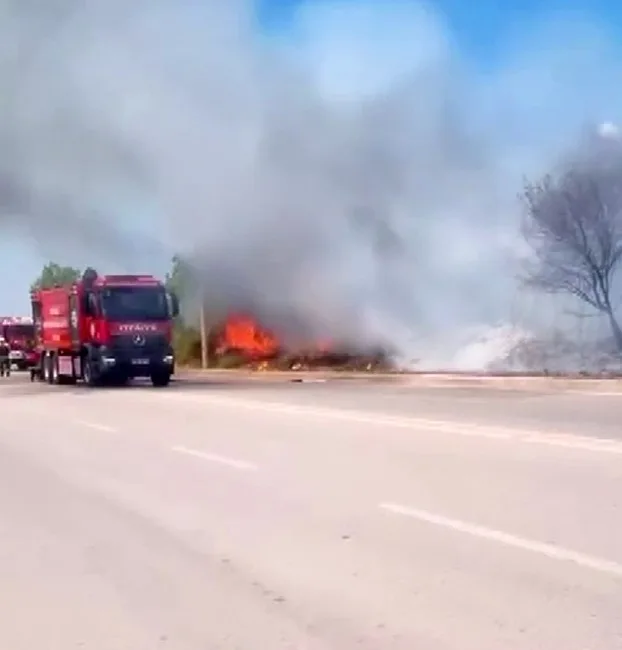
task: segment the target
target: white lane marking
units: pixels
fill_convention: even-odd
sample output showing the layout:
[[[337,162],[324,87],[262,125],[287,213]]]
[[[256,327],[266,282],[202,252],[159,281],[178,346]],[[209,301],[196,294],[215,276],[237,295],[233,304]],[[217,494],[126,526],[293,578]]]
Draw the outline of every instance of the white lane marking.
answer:
[[[118,431],[113,427],[98,423],[88,421],[80,420],[76,420],[75,423],[81,426],[89,428],[95,430],[108,433],[115,433]]]
[[[210,453],[178,446],[171,448],[173,452],[189,455],[200,459],[230,467],[238,470],[247,471],[254,471],[258,470],[258,466],[252,463],[242,460],[227,457]]]
[[[383,503],[378,507],[388,512],[408,517],[476,537],[500,543],[512,547],[546,556],[551,559],[572,562],[580,566],[619,577],[622,577],[622,565],[612,561],[574,551],[563,547],[524,538],[512,534],[432,513],[424,510],[416,509],[392,503]]]
[[[299,405],[267,401],[241,400],[233,398],[198,397],[187,395],[167,395],[166,399],[189,401],[195,403],[263,411],[280,414],[309,416],[403,428],[430,429],[470,436],[490,437],[496,439],[504,439],[511,438],[510,434],[499,430],[487,429],[478,425],[471,425],[454,422],[395,416],[384,414],[365,413],[352,410],[339,409],[320,407],[310,407]]]
[[[390,427],[440,432],[454,435],[469,436],[502,440],[512,440],[518,442],[622,455],[622,440],[592,437],[543,430],[535,431],[491,425],[395,416],[350,410],[321,407],[311,407],[277,402],[249,400],[221,397],[170,394],[158,398],[211,405],[249,409],[282,414],[327,418]]]

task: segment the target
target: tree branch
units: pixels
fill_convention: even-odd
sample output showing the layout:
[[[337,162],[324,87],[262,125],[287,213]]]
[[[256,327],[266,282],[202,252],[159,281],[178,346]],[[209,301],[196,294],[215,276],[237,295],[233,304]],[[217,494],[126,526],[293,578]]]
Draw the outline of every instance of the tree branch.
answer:
[[[587,157],[588,164],[576,164],[556,177],[549,175],[534,183],[526,182],[522,196],[525,211],[522,232],[534,255],[534,263],[527,273],[525,284],[549,293],[564,293],[578,299],[597,311],[612,314],[614,279],[622,264],[622,144],[609,152],[608,165],[602,164],[602,156]]]

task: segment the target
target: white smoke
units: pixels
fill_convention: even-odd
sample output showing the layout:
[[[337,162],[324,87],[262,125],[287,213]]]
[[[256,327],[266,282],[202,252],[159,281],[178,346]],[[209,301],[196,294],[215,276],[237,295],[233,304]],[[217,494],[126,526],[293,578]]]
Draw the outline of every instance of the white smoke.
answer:
[[[620,127],[615,124],[611,122],[604,122],[598,126],[598,131],[599,135],[604,138],[616,139],[616,140],[620,138],[622,134]]]
[[[426,5],[406,1],[306,3],[296,15],[289,38],[268,38],[256,27],[254,3],[238,0],[198,3],[187,0],[21,0],[0,2],[0,175],[0,196],[6,219],[28,232],[45,255],[71,263],[78,249],[122,267],[147,266],[178,250],[191,257],[197,278],[220,311],[250,307],[282,335],[307,334],[359,343],[396,342],[404,358],[417,358],[422,365],[480,366],[490,357],[480,339],[486,327],[540,326],[541,315],[517,311],[516,273],[522,252],[518,231],[518,193],[523,174],[540,175],[585,126],[617,113],[610,94],[617,71],[606,32],[588,22],[557,17],[532,35],[519,34],[496,69],[475,75],[441,19]]]

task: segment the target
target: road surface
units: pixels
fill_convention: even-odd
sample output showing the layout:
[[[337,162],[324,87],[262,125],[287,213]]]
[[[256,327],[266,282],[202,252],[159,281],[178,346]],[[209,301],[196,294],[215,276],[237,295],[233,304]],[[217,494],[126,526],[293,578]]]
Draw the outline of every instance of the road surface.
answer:
[[[0,384],[3,423],[0,427],[0,647],[12,650],[205,650],[209,649],[252,650],[619,650],[622,642],[622,397],[465,389],[428,389],[370,382],[295,383],[196,381],[160,389],[141,387],[103,391],[35,385],[18,376]]]

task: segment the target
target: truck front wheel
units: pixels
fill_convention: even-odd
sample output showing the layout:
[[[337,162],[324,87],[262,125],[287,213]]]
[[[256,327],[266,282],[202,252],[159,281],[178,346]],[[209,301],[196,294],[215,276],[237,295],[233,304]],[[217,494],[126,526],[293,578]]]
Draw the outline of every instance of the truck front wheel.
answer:
[[[84,383],[91,388],[99,384],[94,374],[93,365],[92,361],[86,356],[83,360],[83,367],[82,371]]]
[[[155,373],[151,375],[151,382],[154,387],[165,387],[169,385],[171,380],[171,374],[167,372],[158,372],[160,373]]]

